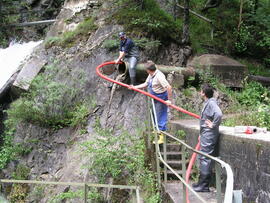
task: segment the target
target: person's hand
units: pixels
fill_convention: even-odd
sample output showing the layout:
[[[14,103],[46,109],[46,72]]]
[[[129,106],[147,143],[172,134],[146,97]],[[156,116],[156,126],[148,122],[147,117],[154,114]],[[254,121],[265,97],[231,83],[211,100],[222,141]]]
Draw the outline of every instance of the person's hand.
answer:
[[[116,59],[114,62],[117,64],[121,62],[123,62],[123,60],[121,59]]]
[[[166,102],[166,106],[167,104],[168,106],[172,104],[173,103],[169,100],[164,101]]]
[[[129,89],[131,90],[135,88],[133,85],[129,85],[128,88]]]
[[[213,128],[213,122],[208,119],[205,121],[205,123],[209,128]]]

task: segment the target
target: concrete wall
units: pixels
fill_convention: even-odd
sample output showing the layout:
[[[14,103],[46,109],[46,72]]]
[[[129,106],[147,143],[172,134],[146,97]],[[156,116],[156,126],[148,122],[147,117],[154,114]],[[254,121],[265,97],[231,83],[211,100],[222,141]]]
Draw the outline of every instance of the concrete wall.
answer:
[[[245,202],[252,203],[254,202],[259,203],[270,203],[270,133],[262,134],[253,134],[249,135],[245,134],[234,134],[234,128],[226,127],[221,126],[220,131],[219,155],[221,159],[230,165],[234,174],[234,190],[242,189]],[[198,139],[199,129],[198,121],[182,121],[180,122],[173,122],[170,124],[171,132],[181,129],[185,131],[187,136],[186,140],[189,145],[195,147]]]

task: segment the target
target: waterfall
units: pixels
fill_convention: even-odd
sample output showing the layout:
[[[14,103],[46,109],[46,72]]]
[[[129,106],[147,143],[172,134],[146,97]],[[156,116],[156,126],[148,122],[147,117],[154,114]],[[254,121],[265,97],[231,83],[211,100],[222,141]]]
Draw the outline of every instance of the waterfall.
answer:
[[[4,86],[9,79],[16,71],[20,65],[32,52],[34,48],[42,42],[43,41],[39,41],[35,42],[31,41],[32,42],[22,43],[15,43],[11,44],[8,48],[4,49],[0,49],[0,89]]]

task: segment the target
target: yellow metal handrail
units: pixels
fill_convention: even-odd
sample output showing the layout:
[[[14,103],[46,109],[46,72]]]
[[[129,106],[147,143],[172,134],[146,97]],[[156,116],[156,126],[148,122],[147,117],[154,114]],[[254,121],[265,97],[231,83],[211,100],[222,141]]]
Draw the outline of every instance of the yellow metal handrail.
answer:
[[[120,185],[102,184],[90,183],[84,182],[86,183],[74,182],[63,182],[45,181],[27,180],[18,180],[4,179],[0,179],[0,183],[9,183],[28,184],[37,184],[56,185],[62,185],[75,186],[84,187],[84,203],[87,203],[87,198],[88,188],[91,187],[105,188],[124,189],[135,190],[136,194],[136,203],[140,203],[140,188],[137,186]]]

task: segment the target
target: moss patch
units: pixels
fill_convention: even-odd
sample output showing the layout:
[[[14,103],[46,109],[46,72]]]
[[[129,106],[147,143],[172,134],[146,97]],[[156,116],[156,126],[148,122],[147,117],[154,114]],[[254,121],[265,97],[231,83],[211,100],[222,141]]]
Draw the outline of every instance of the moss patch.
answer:
[[[174,21],[173,17],[161,9],[157,3],[153,0],[145,0],[143,8],[135,1],[129,0],[124,0],[121,4],[120,9],[115,13],[111,19],[115,19],[117,24],[123,25],[126,32],[134,33],[132,34],[143,37],[152,38],[159,40],[164,43],[171,41],[180,42],[181,38],[182,26],[180,20]]]
[[[74,31],[71,31],[63,33],[63,34],[58,37],[54,37],[48,38],[45,42],[45,47],[48,48],[49,48],[56,45],[56,46],[60,46],[64,48],[67,47],[71,47],[77,42],[80,40],[87,38],[91,33],[97,29],[97,27],[94,23],[93,19],[91,18],[87,18],[82,22],[80,23]]]

